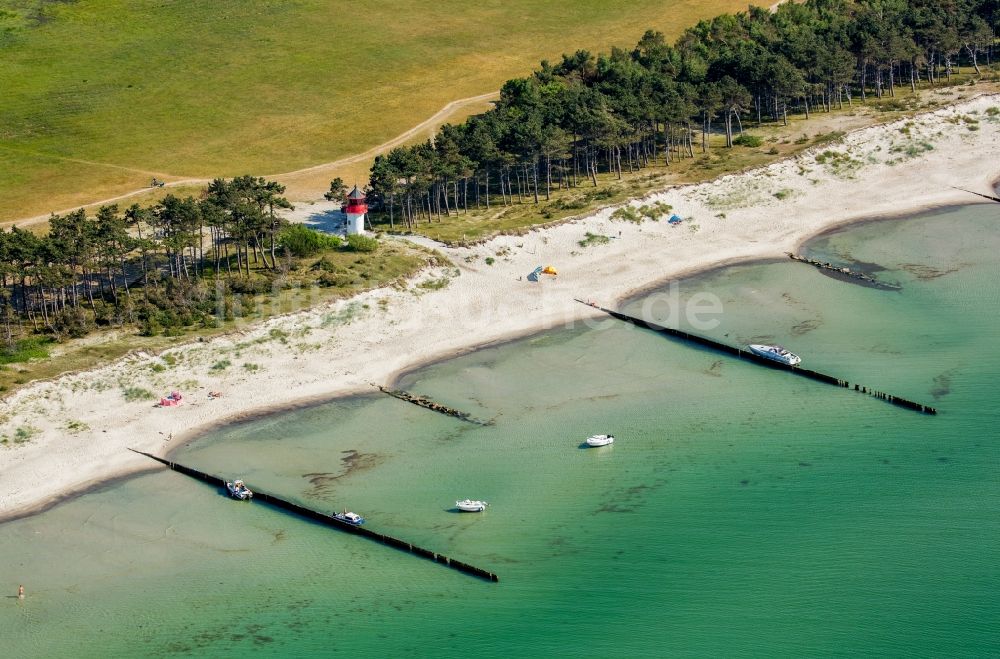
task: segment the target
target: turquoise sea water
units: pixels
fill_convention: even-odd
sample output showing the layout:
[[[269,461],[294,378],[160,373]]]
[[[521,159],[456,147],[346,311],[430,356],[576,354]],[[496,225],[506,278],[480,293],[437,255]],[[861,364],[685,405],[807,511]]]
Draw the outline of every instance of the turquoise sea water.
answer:
[[[1000,649],[1000,440],[998,407],[1000,279],[1000,209],[977,206],[858,226],[814,240],[806,250],[821,259],[880,264],[879,277],[903,284],[902,292],[885,292],[837,281],[806,265],[784,262],[729,267],[681,282],[681,301],[701,291],[719,297],[723,311],[707,334],[735,343],[776,340],[803,356],[807,366],[938,407],[938,417],[921,416],[866,396],[740,362],[616,322],[553,331],[421,369],[404,377],[401,386],[497,423],[479,428],[380,395],[351,398],[225,428],[177,452],[176,460],[329,510],[347,507],[368,517],[370,526],[497,573],[501,583],[489,584],[389,548],[300,520],[259,504],[233,503],[212,488],[168,471],[119,482],[33,517],[0,525],[0,581],[11,596],[24,582],[28,599],[0,598],[0,638],[8,656],[221,656],[240,652],[272,656],[828,656],[833,655],[990,656]],[[450,512],[456,498],[484,498],[493,504],[482,516]],[[632,311],[668,312],[653,292],[627,304]],[[612,447],[580,449],[588,434],[614,432]]]

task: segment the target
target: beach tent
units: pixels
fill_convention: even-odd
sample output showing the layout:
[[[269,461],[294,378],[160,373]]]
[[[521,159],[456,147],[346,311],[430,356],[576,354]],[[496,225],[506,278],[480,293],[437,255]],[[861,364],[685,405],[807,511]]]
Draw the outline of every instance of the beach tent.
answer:
[[[674,214],[668,219],[668,223],[675,226],[681,223],[683,219],[679,216],[675,214]]]
[[[539,265],[536,269],[531,272],[528,276],[529,281],[537,282],[541,273],[543,272],[543,267]]]
[[[558,274],[556,270],[550,265],[545,267],[542,271],[543,274],[553,275],[553,276]]]

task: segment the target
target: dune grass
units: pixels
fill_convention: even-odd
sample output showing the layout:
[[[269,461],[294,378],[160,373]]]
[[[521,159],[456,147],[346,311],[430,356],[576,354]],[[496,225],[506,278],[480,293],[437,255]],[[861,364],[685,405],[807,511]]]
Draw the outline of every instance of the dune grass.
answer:
[[[0,222],[88,203],[145,185],[153,175],[166,179],[283,173],[367,150],[431,116],[449,101],[494,90],[507,78],[528,74],[541,58],[557,59],[563,51],[632,46],[646,28],[660,29],[672,37],[698,19],[747,6],[738,0],[647,0],[477,0],[401,0],[391,3],[366,3],[364,8],[315,0],[216,0],[212,1],[106,0],[100,2],[0,1],[0,54],[0,194]]]

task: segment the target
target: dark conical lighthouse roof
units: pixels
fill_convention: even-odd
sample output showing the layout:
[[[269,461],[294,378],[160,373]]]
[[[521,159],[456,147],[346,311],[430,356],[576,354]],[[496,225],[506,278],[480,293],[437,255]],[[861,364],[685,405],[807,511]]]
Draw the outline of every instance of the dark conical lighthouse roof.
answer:
[[[358,186],[356,184],[348,195],[347,199],[354,201],[362,201],[366,200],[365,194],[359,190]]]

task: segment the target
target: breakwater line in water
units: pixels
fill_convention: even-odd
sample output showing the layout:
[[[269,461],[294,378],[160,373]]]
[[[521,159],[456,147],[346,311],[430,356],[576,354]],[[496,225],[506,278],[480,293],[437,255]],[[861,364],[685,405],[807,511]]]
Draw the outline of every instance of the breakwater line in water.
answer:
[[[759,356],[750,351],[705,337],[675,329],[662,326],[622,313],[603,308],[594,303],[576,299],[577,301],[600,310],[617,319],[676,338],[719,351],[769,367],[786,371],[803,377],[866,394],[897,406],[926,414],[934,415],[938,412],[935,408],[882,392],[826,374],[796,366],[792,366]]]
[[[389,535],[379,533],[368,528],[348,523],[323,512],[317,511],[265,492],[254,490],[253,501],[261,501],[300,516],[349,533],[355,534],[435,562],[463,573],[493,582],[500,581],[497,575],[488,571],[448,557]],[[225,488],[227,482],[224,478],[210,474],[134,449],[129,450],[159,462],[170,469],[204,482]]]
[[[873,288],[885,290],[898,291],[903,289],[899,284],[884,282],[864,273],[852,270],[846,267],[840,267],[828,262],[823,262],[787,252],[787,256],[794,261],[811,265],[819,269],[832,274],[838,277],[843,277],[857,280],[867,286]]]
[[[488,426],[493,425],[493,421],[484,421],[476,418],[467,413],[449,407],[435,402],[425,397],[417,395],[401,390],[395,390],[384,387],[380,385],[373,385],[386,394],[393,397],[436,412],[470,423],[482,426]]]

